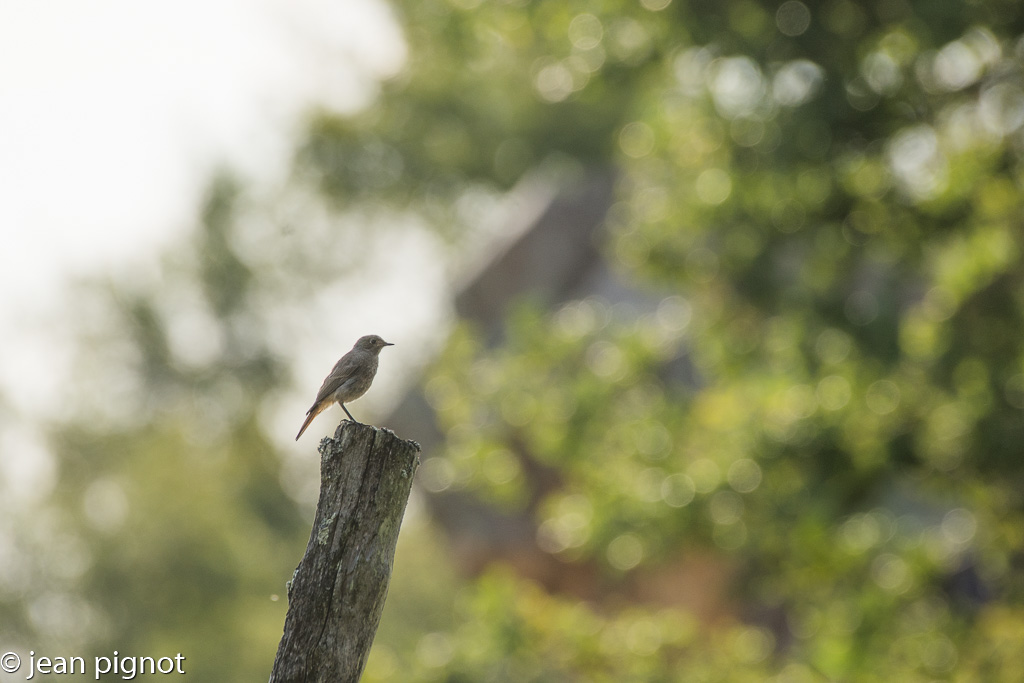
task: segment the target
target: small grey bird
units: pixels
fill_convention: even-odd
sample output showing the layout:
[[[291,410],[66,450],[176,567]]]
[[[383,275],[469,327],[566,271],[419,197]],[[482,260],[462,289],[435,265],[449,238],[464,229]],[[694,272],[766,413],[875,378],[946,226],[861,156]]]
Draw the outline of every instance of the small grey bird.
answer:
[[[323,383],[312,406],[307,412],[306,417],[296,437],[296,442],[314,418],[336,401],[353,422],[358,422],[347,409],[344,404],[360,397],[370,388],[378,367],[378,355],[384,347],[394,345],[384,341],[379,335],[367,335],[360,338],[349,352],[341,357]]]

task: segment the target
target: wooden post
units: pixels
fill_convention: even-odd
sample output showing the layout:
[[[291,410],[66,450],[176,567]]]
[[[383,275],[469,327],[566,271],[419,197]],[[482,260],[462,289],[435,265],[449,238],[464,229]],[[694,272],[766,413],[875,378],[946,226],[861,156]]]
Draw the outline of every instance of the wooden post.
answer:
[[[416,442],[401,440],[391,431],[344,420],[337,429],[334,437],[321,441],[321,490],[308,546],[288,586],[289,605],[282,636],[269,683],[356,683],[362,674],[381,615],[392,570],[395,547],[421,449]]]

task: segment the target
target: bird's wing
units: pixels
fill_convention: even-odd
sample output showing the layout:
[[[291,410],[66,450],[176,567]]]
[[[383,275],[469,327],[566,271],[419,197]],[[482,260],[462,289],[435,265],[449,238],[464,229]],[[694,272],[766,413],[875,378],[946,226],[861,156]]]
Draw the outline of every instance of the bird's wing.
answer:
[[[351,354],[345,354],[336,364],[323,383],[317,394],[316,398],[312,406],[308,412],[312,412],[317,406],[327,399],[346,381],[350,378],[357,364],[357,360]]]

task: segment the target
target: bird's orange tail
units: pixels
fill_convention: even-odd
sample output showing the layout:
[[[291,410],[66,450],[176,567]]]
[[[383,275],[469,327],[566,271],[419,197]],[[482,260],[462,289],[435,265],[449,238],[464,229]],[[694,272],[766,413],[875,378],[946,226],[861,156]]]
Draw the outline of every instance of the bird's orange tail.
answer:
[[[314,418],[318,415],[330,405],[330,401],[322,401],[321,403],[315,404],[307,411],[306,417],[295,439],[297,441],[302,435]]]

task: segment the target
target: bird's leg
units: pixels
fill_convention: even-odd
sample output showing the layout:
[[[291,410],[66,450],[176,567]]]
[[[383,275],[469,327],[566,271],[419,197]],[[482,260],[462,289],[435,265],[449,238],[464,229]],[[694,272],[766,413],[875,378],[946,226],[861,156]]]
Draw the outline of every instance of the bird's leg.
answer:
[[[345,413],[347,414],[351,421],[358,423],[358,422],[351,414],[342,402],[340,404]]]

